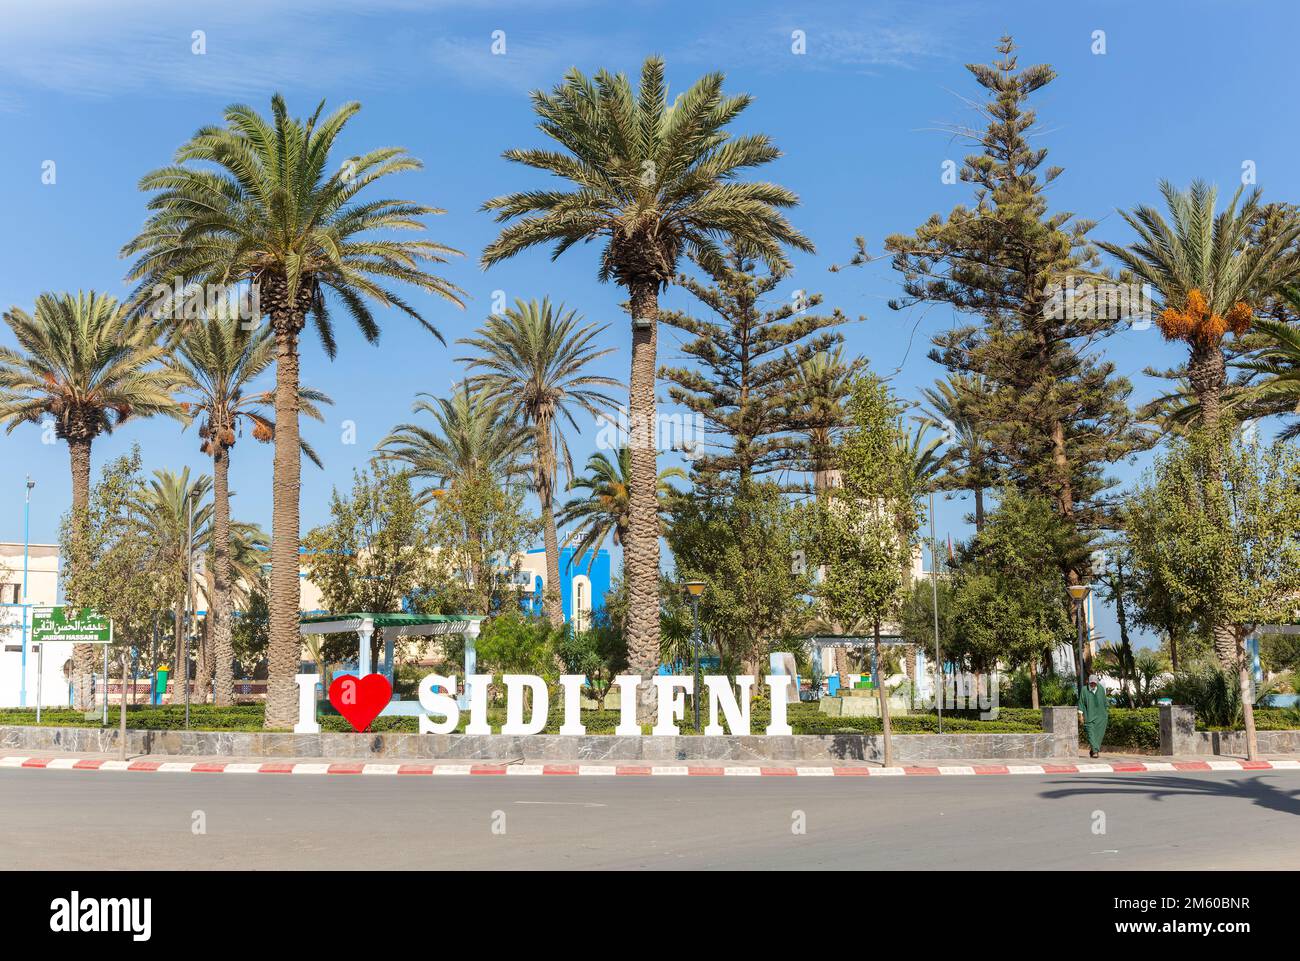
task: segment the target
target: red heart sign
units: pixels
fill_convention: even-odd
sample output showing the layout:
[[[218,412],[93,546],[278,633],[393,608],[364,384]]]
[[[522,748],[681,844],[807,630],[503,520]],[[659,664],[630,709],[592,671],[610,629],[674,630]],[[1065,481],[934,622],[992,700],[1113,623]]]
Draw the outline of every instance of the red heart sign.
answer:
[[[357,732],[364,731],[390,701],[392,693],[391,685],[386,675],[373,673],[360,677],[349,675],[337,677],[329,687],[329,700],[336,710],[347,719]]]

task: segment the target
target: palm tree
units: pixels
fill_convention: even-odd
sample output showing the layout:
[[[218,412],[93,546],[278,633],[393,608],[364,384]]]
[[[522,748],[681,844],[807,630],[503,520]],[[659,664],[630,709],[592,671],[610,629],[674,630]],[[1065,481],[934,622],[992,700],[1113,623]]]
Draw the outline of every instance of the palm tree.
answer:
[[[172,376],[156,366],[166,352],[157,342],[157,328],[133,318],[114,297],[91,292],[74,295],[45,293],[37,298],[33,315],[15,307],[3,316],[16,337],[20,350],[0,346],[0,421],[10,433],[21,423],[52,422],[55,434],[68,444],[72,481],[72,541],[75,555],[68,562],[76,565],[89,506],[92,443],[99,435],[110,433],[130,418],[157,414],[180,415],[171,397]],[[84,710],[90,703],[90,679],[94,671],[94,649],[87,644],[74,647],[74,687],[76,704]]]
[[[624,556],[629,595],[627,626],[630,667],[648,678],[658,665],[659,625],[655,426],[655,389],[658,295],[675,278],[683,254],[708,272],[722,269],[725,260],[718,244],[731,242],[774,270],[791,269],[783,245],[812,252],[812,243],[789,224],[779,210],[797,205],[795,194],[773,183],[735,181],[739,171],[775,160],[780,151],[762,134],[733,137],[723,130],[750,102],[749,96],[724,97],[722,73],[706,74],[669,105],[662,58],[645,60],[636,92],[625,75],[602,70],[590,79],[574,68],[552,92],[535,91],[532,98],[540,130],[564,149],[510,149],[505,158],[556,175],[572,184],[573,190],[528,190],[490,199],[483,208],[497,213],[498,222],[514,221],[481,254],[485,268],[539,245],[553,244],[553,259],[579,242],[603,241],[598,279],[617,282],[628,291],[632,324],[632,357],[629,397],[631,463],[630,522]],[[640,687],[639,712],[643,720],[654,713],[654,690],[647,682]]]
[[[1138,235],[1138,242],[1127,247],[1101,241],[1098,245],[1156,290],[1164,306],[1156,322],[1166,339],[1183,342],[1190,348],[1187,376],[1200,410],[1203,424],[1213,432],[1219,423],[1222,397],[1227,382],[1224,341],[1228,334],[1240,336],[1251,328],[1260,299],[1296,272],[1295,257],[1284,251],[1300,234],[1300,220],[1270,233],[1262,243],[1250,242],[1261,213],[1258,188],[1250,193],[1239,209],[1242,188],[1238,189],[1227,209],[1216,214],[1217,188],[1196,180],[1187,191],[1179,191],[1165,180],[1159,184],[1173,224],[1158,211],[1145,205],[1121,214]]]
[[[168,366],[175,374],[179,393],[188,399],[181,404],[190,419],[200,421],[201,450],[213,459],[213,498],[212,593],[206,626],[215,662],[214,703],[223,706],[234,702],[233,655],[230,620],[232,584],[229,458],[243,420],[251,423],[253,439],[265,443],[274,439],[274,421],[267,410],[274,405],[273,391],[250,391],[250,385],[274,362],[274,339],[268,326],[251,329],[240,316],[228,315],[186,324]],[[307,388],[299,388],[298,411],[319,420],[323,419],[316,404],[331,402],[323,393]],[[319,458],[304,440],[299,442],[303,452],[320,467]]]
[[[412,409],[413,414],[428,413],[434,420],[433,430],[414,423],[398,424],[376,447],[378,458],[401,461],[409,465],[412,476],[432,481],[435,487],[422,493],[420,504],[427,504],[439,488],[471,475],[488,475],[508,480],[526,474],[525,458],[531,440],[527,429],[510,415],[509,398],[481,389],[472,388],[463,381],[448,398],[435,398],[428,394],[420,394]]]
[[[225,651],[215,635],[218,627],[216,615],[219,593],[216,582],[216,556],[218,545],[225,547],[227,578],[224,601],[228,618],[235,603],[247,605],[253,586],[259,583],[270,542],[259,524],[227,520],[227,536],[224,540],[217,534],[219,510],[214,492],[213,533],[208,548],[203,581],[199,586],[208,615],[204,619],[199,676],[205,688],[211,682],[215,704],[234,703],[233,661],[234,655],[230,624],[227,619]],[[223,671],[228,685],[225,701],[220,700]]]
[[[582,373],[588,363],[613,352],[613,348],[597,349],[593,344],[608,328],[592,324],[579,327],[581,318],[561,304],[553,308],[547,298],[541,302],[516,300],[515,306],[489,318],[475,336],[457,341],[480,350],[480,356],[458,359],[487,372],[470,377],[469,384],[493,395],[509,398],[513,416],[531,428],[534,485],[541,507],[547,568],[544,603],[547,616],[556,628],[564,625],[560,591],[559,551],[554,514],[554,492],[558,466],[570,480],[573,476],[572,457],[559,421],[562,416],[576,430],[572,407],[577,407],[595,417],[616,406],[613,398],[593,388],[621,385],[610,377]]]
[[[174,667],[173,704],[183,693],[190,676],[188,672],[189,654],[186,638],[186,613],[196,610],[190,577],[198,559],[211,545],[213,513],[213,503],[208,499],[213,489],[212,477],[202,473],[192,479],[189,467],[185,467],[180,473],[164,469],[155,470],[153,479],[138,494],[133,511],[153,547],[159,570],[164,572],[160,592],[172,600],[173,617]],[[193,585],[199,584],[195,575]]]
[[[931,424],[921,420],[910,434],[905,434],[900,430],[898,438],[898,446],[901,452],[904,469],[908,479],[909,489],[921,493],[929,492],[935,488],[936,482],[944,467],[941,449],[945,439],[941,436],[929,436],[932,429]]]
[[[938,482],[938,490],[970,490],[974,499],[974,518],[977,531],[983,528],[985,516],[984,492],[998,482],[993,466],[993,449],[981,433],[976,411],[981,400],[989,394],[987,384],[980,375],[953,374],[946,380],[937,381],[934,387],[923,389],[922,394],[929,408],[923,422],[942,430],[945,435],[945,447],[942,457],[943,472]]]
[[[610,534],[615,547],[624,544],[630,528],[630,453],[627,447],[620,447],[613,462],[603,453],[592,454],[586,465],[587,475],[576,478],[569,484],[569,489],[586,490],[589,494],[571,500],[563,506],[557,519],[560,524],[578,524],[577,528],[565,541],[577,541],[574,558],[575,565],[590,551],[589,571],[597,554]],[[682,468],[672,467],[659,472],[656,493],[658,504],[657,514],[661,532],[669,514],[668,499],[678,491],[666,481],[670,478],[688,479]]]
[[[248,283],[256,292],[259,312],[269,317],[276,344],[275,439],[270,596],[269,676],[265,718],[266,727],[290,727],[297,712],[295,676],[302,652],[299,628],[300,457],[298,340],[310,315],[329,357],[337,352],[328,302],[337,301],[373,344],[380,333],[370,302],[408,314],[441,340],[441,336],[421,312],[390,288],[400,282],[462,306],[460,288],[424,269],[426,263],[440,264],[458,251],[430,240],[397,240],[382,235],[391,230],[423,230],[422,217],[443,212],[435,208],[393,198],[357,202],[361,190],[389,175],[419,169],[422,164],[399,147],[379,148],[334,164],[330,153],[345,124],[361,107],[353,101],[322,119],[323,101],[306,121],[290,116],[282,96],[275,94],[269,121],[247,105],[232,105],[225,110],[225,126],[205,126],[178,150],[175,163],[145,175],[139,187],[156,192],[148,203],[152,213],[140,235],[123,249],[124,255],[138,255],[129,276],[138,281],[137,302],[159,286],[192,283],[225,289]]]
[[[839,438],[851,423],[847,402],[852,392],[853,381],[866,366],[866,360],[860,357],[845,362],[841,346],[831,350],[821,351],[809,358],[796,369],[789,385],[789,421],[796,433],[802,435],[802,446],[805,458],[804,469],[813,475],[815,495],[820,499],[829,488],[838,484],[838,472],[835,467],[834,451]]]

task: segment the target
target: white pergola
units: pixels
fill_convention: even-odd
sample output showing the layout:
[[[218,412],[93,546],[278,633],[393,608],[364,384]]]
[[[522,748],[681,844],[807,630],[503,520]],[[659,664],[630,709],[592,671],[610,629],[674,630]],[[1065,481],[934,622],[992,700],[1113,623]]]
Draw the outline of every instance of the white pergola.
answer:
[[[375,628],[384,629],[384,648],[380,670],[392,682],[394,669],[394,648],[396,637],[436,637],[459,635],[464,638],[464,677],[476,673],[476,643],[483,615],[433,615],[398,613],[349,612],[336,614],[307,615],[300,618],[300,634],[304,636],[357,632],[359,638],[358,675],[371,674],[370,644]],[[411,704],[395,699],[382,715],[414,713]],[[458,699],[462,708],[467,707],[466,694]]]

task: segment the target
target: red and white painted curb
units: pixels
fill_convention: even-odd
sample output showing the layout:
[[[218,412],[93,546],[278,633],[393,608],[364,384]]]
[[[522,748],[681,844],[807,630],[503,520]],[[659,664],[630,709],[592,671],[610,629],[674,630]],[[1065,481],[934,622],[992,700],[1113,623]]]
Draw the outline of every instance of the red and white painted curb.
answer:
[[[613,765],[569,764],[494,764],[331,762],[232,762],[210,761],[185,762],[138,759],[130,761],[46,756],[0,756],[0,768],[171,773],[339,775],[620,776],[686,776],[871,777],[896,776],[1109,774],[1115,773],[1300,770],[1300,760],[1250,761],[1216,759],[1212,760],[1090,763],[871,767],[797,766]]]

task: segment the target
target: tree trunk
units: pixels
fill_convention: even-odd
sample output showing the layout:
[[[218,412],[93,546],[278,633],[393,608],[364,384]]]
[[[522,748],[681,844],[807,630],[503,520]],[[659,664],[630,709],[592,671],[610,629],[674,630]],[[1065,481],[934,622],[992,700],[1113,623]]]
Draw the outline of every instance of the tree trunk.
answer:
[[[1238,624],[1233,629],[1244,724],[1247,744],[1247,759],[1254,762],[1258,757],[1258,746],[1251,691],[1250,665],[1248,661],[1245,643],[1246,628]]]
[[[188,653],[185,642],[186,625],[185,601],[176,601],[173,608],[174,615],[173,630],[174,652],[173,668],[170,675],[172,686],[171,704],[184,704],[185,686],[189,679]]]
[[[1031,705],[1034,710],[1040,709],[1040,699],[1039,682],[1037,670],[1036,657],[1031,655],[1028,664],[1028,668],[1031,685]]]
[[[1226,369],[1225,360],[1221,346],[1216,344],[1192,344],[1188,366],[1188,379],[1201,409],[1201,422],[1205,429],[1212,435],[1220,422],[1222,392],[1226,383]]]
[[[268,728],[292,728],[297,716],[297,691],[294,679],[301,659],[301,641],[299,627],[300,588],[299,569],[299,507],[301,460],[298,415],[299,372],[298,339],[304,315],[290,309],[273,315],[276,348],[275,431],[271,565],[269,584],[269,630],[268,677],[264,726]]]
[[[974,496],[975,516],[974,516],[976,531],[978,532],[983,529],[985,521],[985,507],[984,496],[985,492],[982,487],[977,487],[973,489]]]
[[[118,760],[126,761],[126,734],[127,696],[126,686],[129,670],[128,665],[129,649],[124,647],[121,655],[122,675],[119,714],[119,751]]]
[[[537,466],[535,471],[538,496],[541,508],[546,566],[546,574],[543,601],[545,614],[553,627],[562,628],[564,623],[559,561],[559,548],[554,513],[554,490],[555,470],[553,440],[549,423],[539,422],[537,426],[535,458]]]
[[[1176,631],[1171,628],[1168,631],[1170,650],[1171,671],[1175,673],[1179,670],[1178,661],[1177,638]]]
[[[655,718],[655,692],[651,681],[660,661],[659,552],[655,411],[658,287],[655,282],[639,282],[630,288],[631,313],[633,320],[632,357],[629,393],[629,453],[628,530],[624,545],[624,569],[628,593],[627,612],[627,640],[630,670],[643,676],[638,692],[638,718],[643,724]]]
[[[880,641],[880,623],[877,619],[873,624],[874,655],[872,669],[874,683],[877,687],[882,723],[883,747],[883,765],[889,767],[893,762],[891,732],[888,698],[885,688]]]
[[[214,664],[213,704],[217,706],[226,706],[234,703],[233,648],[231,629],[230,519],[228,476],[229,464],[229,452],[217,438],[213,443],[213,465],[214,469],[212,534],[213,540],[212,593],[207,625]]]
[[[91,456],[91,440],[68,438],[70,456],[72,485],[72,527],[73,565],[77,563],[78,556],[83,552],[89,511]],[[78,644],[73,647],[73,661],[72,674],[75,709],[85,711],[93,709],[93,682],[97,648],[93,645]],[[72,604],[76,606],[76,598],[68,598]]]
[[[1238,664],[1238,657],[1236,631],[1232,625],[1220,624],[1214,627],[1212,631],[1212,644],[1221,669],[1229,674],[1237,670]]]

